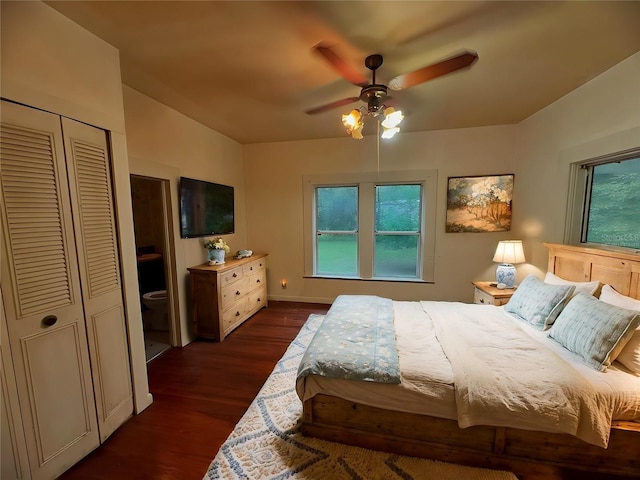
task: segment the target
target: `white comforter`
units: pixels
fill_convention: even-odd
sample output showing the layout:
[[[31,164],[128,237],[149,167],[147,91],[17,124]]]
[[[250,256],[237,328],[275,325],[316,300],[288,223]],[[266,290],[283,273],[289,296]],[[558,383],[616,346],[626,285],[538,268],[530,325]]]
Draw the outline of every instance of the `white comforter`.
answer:
[[[477,425],[507,426],[524,429],[571,434],[591,444],[607,447],[613,410],[611,404],[599,390],[595,388],[571,365],[526,333],[514,322],[502,315],[483,315],[495,310],[491,305],[486,308],[475,305],[447,302],[422,302],[434,325],[437,338],[451,365],[454,377],[457,420],[461,428]]]

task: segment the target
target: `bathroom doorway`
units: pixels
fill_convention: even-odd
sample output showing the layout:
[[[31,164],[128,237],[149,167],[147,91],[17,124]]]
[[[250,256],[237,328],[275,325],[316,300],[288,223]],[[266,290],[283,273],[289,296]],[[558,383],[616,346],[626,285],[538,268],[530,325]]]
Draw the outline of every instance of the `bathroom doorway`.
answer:
[[[173,249],[169,217],[170,207],[169,180],[134,175],[130,176],[138,274],[138,279],[145,345],[145,351],[147,362],[152,360],[176,344],[174,309],[172,303],[172,277],[169,273]]]

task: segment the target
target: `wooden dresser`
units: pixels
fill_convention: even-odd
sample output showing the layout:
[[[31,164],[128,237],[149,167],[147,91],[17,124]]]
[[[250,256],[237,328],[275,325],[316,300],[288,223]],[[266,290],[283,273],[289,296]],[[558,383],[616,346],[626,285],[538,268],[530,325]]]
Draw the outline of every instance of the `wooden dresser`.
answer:
[[[266,261],[267,254],[255,254],[251,257],[240,259],[228,258],[224,264],[211,266],[205,264],[188,268],[190,274],[192,291],[194,323],[194,330],[197,337],[222,341],[229,333],[261,308],[267,306]]]

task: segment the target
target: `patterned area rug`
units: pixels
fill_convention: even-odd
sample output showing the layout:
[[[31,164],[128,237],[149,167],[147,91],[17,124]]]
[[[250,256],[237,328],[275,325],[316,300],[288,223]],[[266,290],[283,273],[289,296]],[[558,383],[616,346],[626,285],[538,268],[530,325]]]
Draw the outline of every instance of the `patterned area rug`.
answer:
[[[302,436],[298,429],[298,424],[301,417],[302,405],[295,391],[295,379],[300,360],[323,317],[319,315],[311,315],[282,358],[277,364],[255,399],[220,449],[210,466],[203,480],[259,479],[342,480],[419,480],[517,480],[516,476],[509,472],[474,468],[374,451]]]

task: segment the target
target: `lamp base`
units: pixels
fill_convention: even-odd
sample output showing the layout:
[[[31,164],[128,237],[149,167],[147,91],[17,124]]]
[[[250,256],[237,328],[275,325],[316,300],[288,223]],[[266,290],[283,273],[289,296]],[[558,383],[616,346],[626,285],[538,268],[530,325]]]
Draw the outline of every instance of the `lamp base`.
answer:
[[[496,270],[496,280],[498,284],[504,284],[506,288],[512,288],[515,286],[516,272],[514,265],[510,264],[499,264]]]

